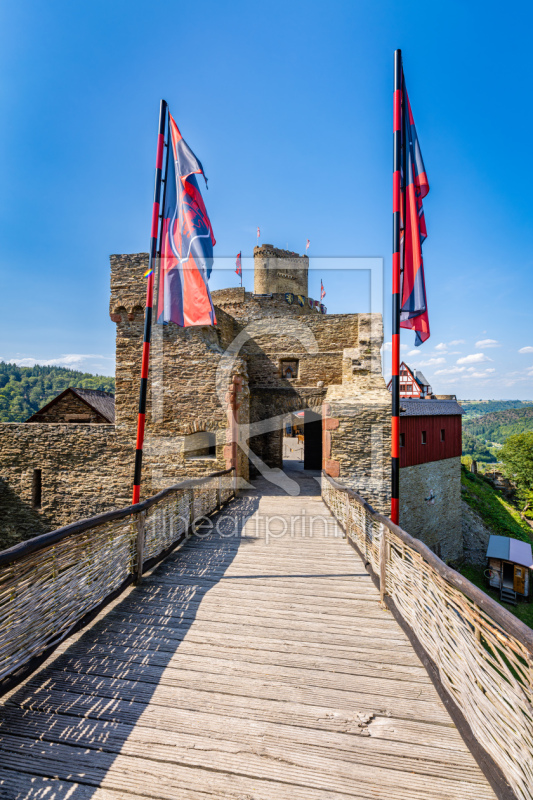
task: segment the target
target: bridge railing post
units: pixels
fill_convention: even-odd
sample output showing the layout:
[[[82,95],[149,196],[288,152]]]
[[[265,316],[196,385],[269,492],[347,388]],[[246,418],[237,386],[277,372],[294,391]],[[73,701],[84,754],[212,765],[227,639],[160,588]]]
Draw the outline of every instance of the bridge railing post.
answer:
[[[346,492],[345,499],[345,522],[344,529],[345,531],[344,536],[349,538],[349,533],[350,511],[350,498],[348,492]]]
[[[134,576],[134,583],[138,584],[142,581],[142,576],[144,557],[145,527],[146,511],[143,511],[137,514],[136,523],[137,530],[136,537],[136,556]]]
[[[380,602],[383,607],[385,607],[386,583],[388,552],[389,547],[387,537],[387,529],[385,525],[381,524],[381,533],[379,557],[380,567]]]

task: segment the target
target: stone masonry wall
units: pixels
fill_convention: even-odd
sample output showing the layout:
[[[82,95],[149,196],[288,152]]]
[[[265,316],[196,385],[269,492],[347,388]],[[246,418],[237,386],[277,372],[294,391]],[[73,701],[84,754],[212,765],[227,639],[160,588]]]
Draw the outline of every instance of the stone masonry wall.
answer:
[[[0,471],[0,504],[2,511],[2,525],[0,531],[0,549],[4,549],[24,540],[74,521],[130,504],[133,477],[134,449],[116,435],[114,425],[2,423],[0,427],[0,450],[2,454],[2,465]],[[40,510],[32,507],[32,487],[34,470],[41,470],[42,504]]]
[[[258,294],[279,293],[289,292],[307,297],[308,291],[308,276],[309,260],[307,256],[298,254],[294,252],[275,248],[271,245],[267,244],[254,248],[254,293]]]
[[[445,561],[454,563],[463,556],[463,545],[460,478],[460,456],[403,468],[400,471],[400,526],[412,535],[420,539]]]
[[[232,374],[243,374],[243,361],[239,358],[231,375],[225,376],[225,386],[217,383],[221,361],[225,348],[234,339],[234,320],[222,309],[217,309],[217,326],[181,328],[171,323],[164,326],[153,324],[148,387],[145,444],[141,499],[182,479],[225,469],[227,464],[227,432],[229,426],[227,392],[232,382]],[[148,254],[111,255],[111,288],[110,317],[117,324],[115,409],[117,429],[129,440],[134,441],[137,421],[139,380],[141,365],[146,280],[142,277],[148,262]],[[186,459],[186,453],[190,443],[189,438],[202,431],[214,432],[216,436],[216,457]]]
[[[328,387],[323,408],[323,467],[328,474],[356,490],[378,511],[388,515],[390,511],[390,449],[391,443],[390,396],[381,373],[380,349],[383,339],[381,315],[375,314],[358,315],[358,336],[356,342],[342,349],[342,385],[332,385]]]

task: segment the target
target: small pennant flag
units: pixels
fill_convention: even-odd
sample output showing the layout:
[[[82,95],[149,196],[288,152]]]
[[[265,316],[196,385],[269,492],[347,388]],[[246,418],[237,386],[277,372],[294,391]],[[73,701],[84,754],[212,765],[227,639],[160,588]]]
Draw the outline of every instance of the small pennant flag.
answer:
[[[260,234],[260,229],[258,225],[257,230],[257,239],[259,242]]]
[[[324,288],[322,280],[321,281],[321,290],[320,299],[322,300],[326,296],[326,292]]]
[[[236,267],[235,271],[237,275],[242,276],[241,252],[239,252],[236,258]]]
[[[310,240],[308,238],[306,241],[306,252],[309,248],[310,244]]]
[[[151,275],[154,274],[154,269],[152,268],[150,269],[149,269],[144,273],[144,277],[147,278]]]

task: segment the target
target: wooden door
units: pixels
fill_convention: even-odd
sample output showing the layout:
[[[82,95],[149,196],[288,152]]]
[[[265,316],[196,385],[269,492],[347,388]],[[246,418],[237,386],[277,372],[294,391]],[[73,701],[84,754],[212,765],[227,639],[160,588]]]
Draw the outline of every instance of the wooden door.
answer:
[[[523,595],[525,594],[525,572],[526,568],[522,566],[516,565],[514,567],[514,576],[513,585],[514,591]]]

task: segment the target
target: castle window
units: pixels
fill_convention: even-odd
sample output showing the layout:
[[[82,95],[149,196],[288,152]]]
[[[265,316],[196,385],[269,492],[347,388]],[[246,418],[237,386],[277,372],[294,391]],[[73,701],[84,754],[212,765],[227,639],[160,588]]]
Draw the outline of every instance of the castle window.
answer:
[[[445,441],[445,429],[441,429],[440,434],[440,441],[443,442]]]
[[[405,433],[400,433],[399,439],[399,443],[400,447],[405,447]]]
[[[421,442],[424,446],[427,442],[426,431],[422,431],[421,434]]]
[[[42,502],[42,473],[40,469],[33,469],[32,488],[32,506],[37,509],[41,508]]]
[[[288,380],[296,379],[298,376],[298,368],[299,364],[298,360],[282,360],[280,363],[280,367],[281,377]]]
[[[195,433],[185,437],[184,450],[185,460],[201,459],[216,459],[216,434],[213,432],[204,431]]]

